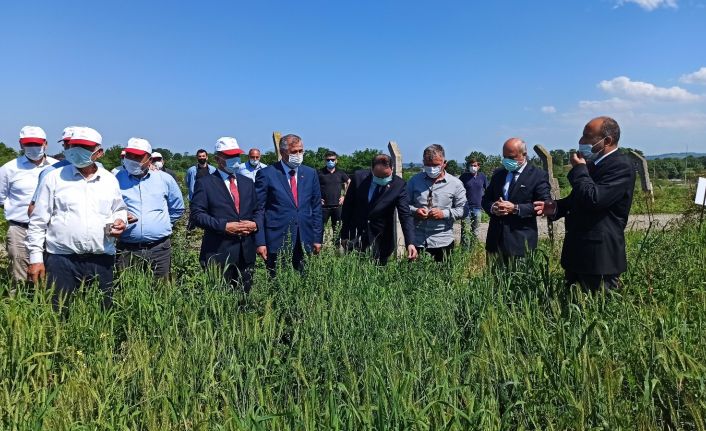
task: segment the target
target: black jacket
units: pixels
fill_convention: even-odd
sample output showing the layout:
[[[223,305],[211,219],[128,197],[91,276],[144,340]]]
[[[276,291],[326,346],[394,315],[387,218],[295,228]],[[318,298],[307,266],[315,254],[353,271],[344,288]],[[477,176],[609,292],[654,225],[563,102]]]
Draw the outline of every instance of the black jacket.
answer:
[[[262,215],[258,208],[257,194],[252,179],[236,173],[236,179],[240,201],[240,213],[236,211],[230,191],[217,170],[212,174],[203,176],[196,182],[190,206],[190,221],[196,226],[205,229],[200,252],[200,263],[205,266],[211,260],[220,264],[237,264],[241,256],[247,264],[254,263],[256,254],[255,235],[243,236],[231,235],[225,232],[226,223],[234,221],[254,221],[260,230],[262,226]]]
[[[341,238],[350,240],[361,239],[361,249],[366,249],[374,244],[374,254],[384,258],[389,257],[395,249],[394,234],[396,227],[394,223],[394,211],[396,207],[401,225],[406,246],[412,244],[414,239],[414,224],[409,206],[409,200],[406,189],[406,182],[401,178],[395,175],[393,179],[375,201],[368,203],[368,195],[372,179],[372,173],[368,170],[362,170],[355,173],[347,190],[342,210],[342,219]]]
[[[572,191],[569,196],[558,201],[556,218],[565,217],[565,237],[562,251],[561,264],[566,271],[581,274],[604,275],[615,275],[625,272],[627,265],[624,232],[632,203],[635,181],[635,169],[628,157],[616,151],[605,158],[598,164],[578,165],[569,172],[568,178],[572,186]]]
[[[492,176],[490,183],[482,199],[482,208],[491,216],[486,241],[486,251],[493,253],[500,253],[507,256],[524,256],[526,249],[532,250],[536,248],[538,237],[537,223],[533,205],[533,201],[543,201],[551,198],[547,172],[528,164],[523,170],[510,190],[508,200],[519,205],[519,214],[513,214],[502,217],[492,215],[490,210],[493,203],[503,196],[503,189],[508,171],[503,168],[496,170]]]

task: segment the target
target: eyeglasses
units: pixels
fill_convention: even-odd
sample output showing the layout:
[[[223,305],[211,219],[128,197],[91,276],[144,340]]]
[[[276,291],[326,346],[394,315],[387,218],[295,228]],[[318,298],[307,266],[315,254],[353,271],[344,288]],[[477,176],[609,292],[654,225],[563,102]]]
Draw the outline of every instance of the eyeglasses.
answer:
[[[326,159],[327,162],[334,162],[337,160],[335,159]]]

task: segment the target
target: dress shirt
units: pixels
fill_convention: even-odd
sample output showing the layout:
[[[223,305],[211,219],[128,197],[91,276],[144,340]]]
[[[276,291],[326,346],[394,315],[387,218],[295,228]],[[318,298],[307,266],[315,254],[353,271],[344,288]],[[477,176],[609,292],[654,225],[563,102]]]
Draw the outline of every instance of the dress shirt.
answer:
[[[523,171],[527,165],[529,161],[525,161],[525,163],[516,171],[512,172],[508,171],[503,189],[503,199],[507,201],[509,198],[509,191],[510,185],[514,175],[515,177],[515,182],[519,176]]]
[[[29,219],[27,212],[30,202],[37,186],[38,178],[41,171],[57,161],[50,157],[46,157],[40,165],[36,165],[23,154],[0,167],[0,205],[4,205],[5,218],[9,221],[13,221],[21,223],[27,223]]]
[[[116,177],[119,184],[123,199],[127,207],[128,212],[138,218],[137,222],[128,225],[120,238],[121,242],[130,243],[150,243],[172,235],[172,225],[181,217],[185,209],[182,194],[178,185],[171,175],[158,170],[149,171],[143,176],[139,178],[134,176],[123,170]]]
[[[34,211],[30,217],[26,243],[31,264],[43,262],[43,255],[45,243],[47,252],[53,254],[115,254],[115,239],[105,234],[105,227],[119,219],[127,222],[127,212],[122,197],[117,179],[100,166],[90,179],[85,179],[75,166],[69,165],[46,174],[39,192]]]
[[[599,158],[594,162],[594,165],[598,165],[602,160],[611,154],[618,150],[618,148],[615,148],[615,149],[605,154]]]
[[[233,200],[233,196],[230,192],[230,176],[232,175],[235,183],[236,187],[238,187],[238,184],[236,175],[218,169],[218,172],[223,180],[229,195]]]
[[[296,168],[292,168],[287,165],[284,161],[280,161],[281,164],[287,177],[288,182],[291,187],[291,178],[292,176],[288,173],[293,169],[295,172],[294,176],[298,178],[298,167]]]
[[[429,219],[425,220],[420,220],[415,217],[415,246],[431,248],[438,248],[447,246],[454,241],[453,228],[453,221],[462,218],[467,200],[464,186],[458,178],[446,173],[442,179],[435,183],[423,172],[413,176],[407,184],[407,189],[410,200],[410,209],[413,216],[420,207],[430,209],[428,205],[428,198],[430,191],[432,195],[432,208],[442,209],[444,218],[440,220]]]

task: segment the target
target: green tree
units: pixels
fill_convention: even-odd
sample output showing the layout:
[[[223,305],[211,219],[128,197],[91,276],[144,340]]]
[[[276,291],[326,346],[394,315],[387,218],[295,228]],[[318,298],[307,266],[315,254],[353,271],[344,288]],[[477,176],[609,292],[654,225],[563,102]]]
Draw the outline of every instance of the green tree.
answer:
[[[17,157],[18,156],[18,152],[12,148],[7,146],[2,142],[0,142],[0,166],[4,165],[7,162]]]

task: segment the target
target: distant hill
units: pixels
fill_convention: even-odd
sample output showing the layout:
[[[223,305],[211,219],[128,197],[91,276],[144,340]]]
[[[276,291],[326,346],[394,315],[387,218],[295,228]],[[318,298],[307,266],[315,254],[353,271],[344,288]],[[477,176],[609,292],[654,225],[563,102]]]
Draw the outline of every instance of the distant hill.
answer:
[[[663,154],[646,156],[648,160],[662,159],[673,158],[678,159],[682,159],[688,156],[699,157],[705,157],[706,153],[699,153],[691,152],[687,153],[681,152],[683,153],[667,153]]]

